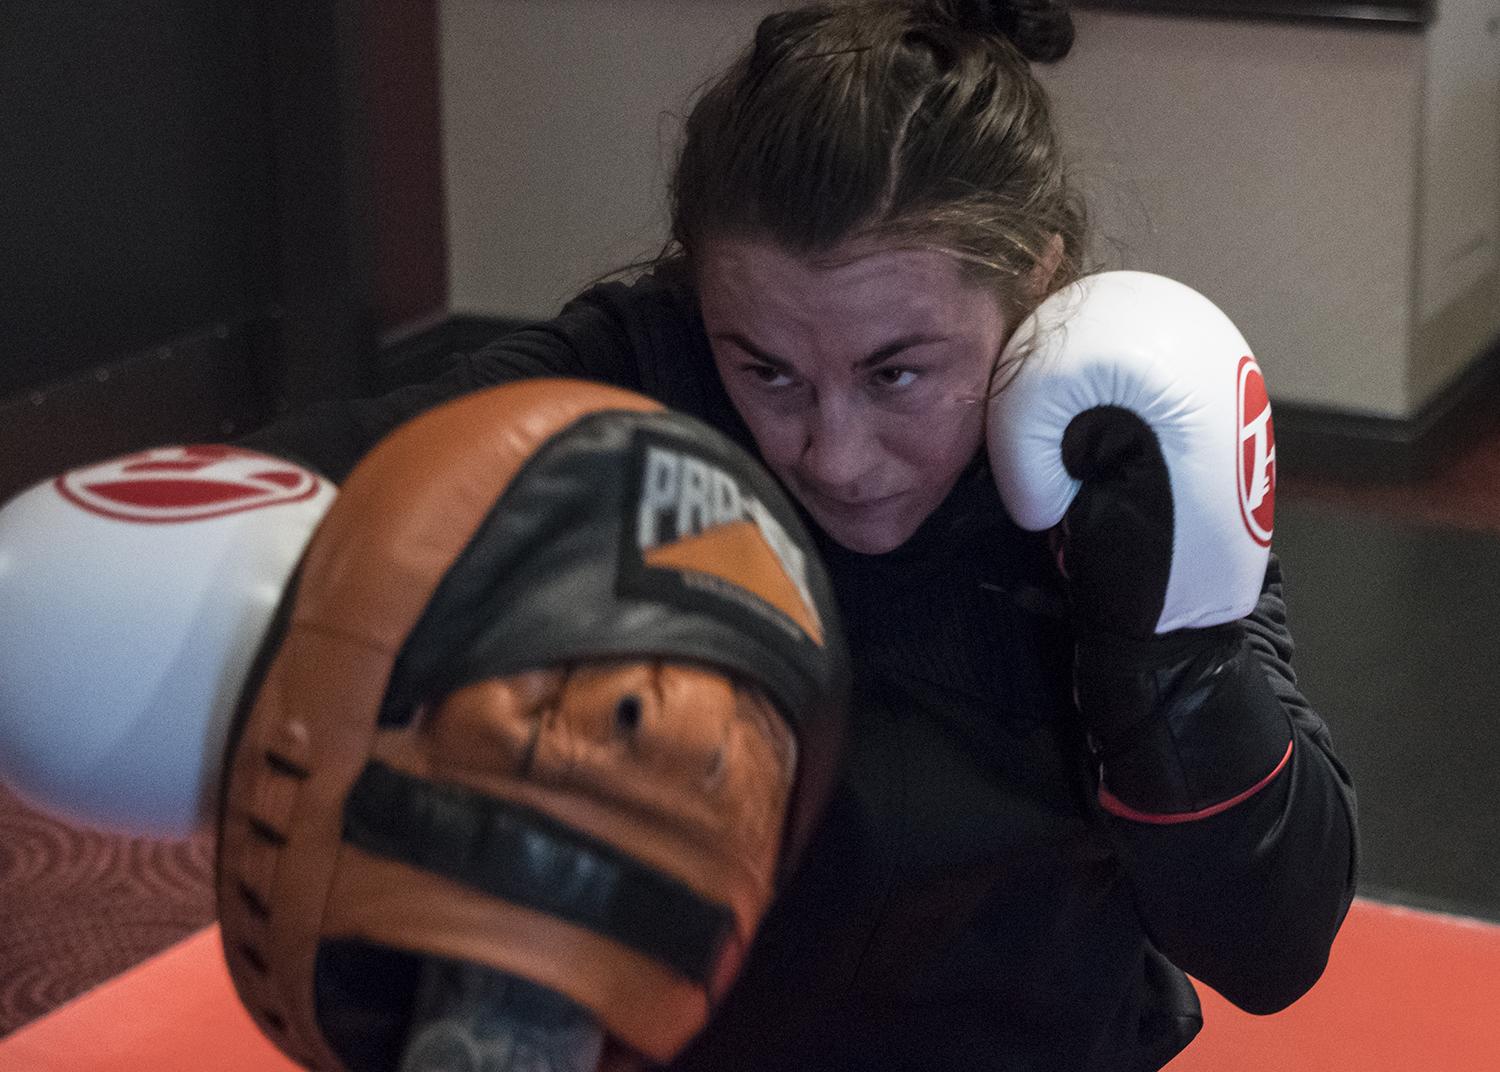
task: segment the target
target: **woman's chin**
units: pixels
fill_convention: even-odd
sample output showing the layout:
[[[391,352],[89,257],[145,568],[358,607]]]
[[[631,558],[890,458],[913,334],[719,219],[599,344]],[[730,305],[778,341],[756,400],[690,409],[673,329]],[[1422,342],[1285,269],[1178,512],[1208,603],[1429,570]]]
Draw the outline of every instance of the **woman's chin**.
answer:
[[[842,548],[855,553],[867,555],[885,554],[898,548],[910,538],[920,523],[912,524],[901,519],[872,517],[868,519],[831,516],[825,511],[809,510],[825,535]]]

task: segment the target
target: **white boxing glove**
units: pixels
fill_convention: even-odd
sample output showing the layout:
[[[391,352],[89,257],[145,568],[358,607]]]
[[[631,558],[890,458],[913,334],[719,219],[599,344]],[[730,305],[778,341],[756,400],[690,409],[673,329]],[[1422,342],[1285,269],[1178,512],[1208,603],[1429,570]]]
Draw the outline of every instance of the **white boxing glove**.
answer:
[[[1243,336],[1216,306],[1192,289],[1159,275],[1120,271],[1092,275],[1050,297],[1018,328],[1002,358],[1002,372],[1014,371],[990,403],[988,447],[1002,500],[1018,525],[1040,531],[1066,522],[1065,561],[1082,618],[1127,634],[1146,635],[1217,624],[1243,617],[1254,607],[1266,572],[1274,511],[1275,451],[1269,403],[1262,375]],[[1108,503],[1080,502],[1087,481]],[[1094,523],[1103,531],[1079,532]],[[1132,606],[1107,606],[1115,598]]]
[[[1074,694],[1101,772],[1099,800],[1106,811],[1138,823],[1177,823],[1207,818],[1251,798],[1275,781],[1292,756],[1292,728],[1239,621],[1254,610],[1266,579],[1274,509],[1275,451],[1267,391],[1247,343],[1226,316],[1200,294],[1172,280],[1139,272],[1110,272],[1089,277],[1049,298],[1019,327],[1002,360],[1002,382],[989,408],[988,449],[1000,495],[1016,523],[1031,530],[1052,529],[1075,629]]]
[[[185,836],[213,815],[226,738],[243,683],[304,546],[336,494],[333,486],[315,474],[277,458],[224,446],[184,446],[150,450],[71,471],[28,489],[0,509],[0,780],[43,811],[89,826],[140,835]]]

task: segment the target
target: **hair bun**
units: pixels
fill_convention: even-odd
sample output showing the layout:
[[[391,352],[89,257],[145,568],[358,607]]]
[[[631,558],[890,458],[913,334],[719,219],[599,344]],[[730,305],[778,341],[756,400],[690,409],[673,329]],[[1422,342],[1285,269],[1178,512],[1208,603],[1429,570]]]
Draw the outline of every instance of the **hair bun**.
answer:
[[[1070,11],[1064,4],[1050,0],[950,0],[939,6],[947,9],[953,21],[970,30],[988,33],[998,33],[1008,38],[1029,61],[1040,63],[1051,63],[1062,59],[1069,53],[1074,39],[1074,29]]]

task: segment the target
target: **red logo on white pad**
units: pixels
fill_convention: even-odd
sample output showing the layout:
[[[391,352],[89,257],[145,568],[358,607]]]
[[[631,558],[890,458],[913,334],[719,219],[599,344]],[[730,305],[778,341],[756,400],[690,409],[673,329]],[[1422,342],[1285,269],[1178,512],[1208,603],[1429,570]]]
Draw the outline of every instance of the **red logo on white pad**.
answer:
[[[1240,359],[1237,376],[1237,411],[1239,422],[1237,470],[1239,497],[1243,519],[1250,535],[1259,545],[1270,545],[1273,530],[1276,469],[1274,433],[1269,398],[1263,377],[1253,356],[1247,355]]]
[[[301,468],[261,454],[220,445],[197,445],[153,449],[66,473],[54,480],[57,491],[65,498],[86,511],[113,519],[143,523],[176,523],[197,521],[311,498],[320,487],[317,478]]]

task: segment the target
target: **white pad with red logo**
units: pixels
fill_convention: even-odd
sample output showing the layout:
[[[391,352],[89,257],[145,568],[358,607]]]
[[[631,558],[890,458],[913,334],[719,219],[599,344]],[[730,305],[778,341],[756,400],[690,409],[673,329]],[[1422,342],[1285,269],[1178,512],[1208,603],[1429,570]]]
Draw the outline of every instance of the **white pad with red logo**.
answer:
[[[0,509],[0,779],[33,805],[81,824],[136,834],[183,837],[212,815],[226,736],[243,682],[292,571],[336,491],[326,480],[282,460],[221,445],[159,448],[79,469],[30,488]]]
[[[1246,341],[1227,316],[1205,297],[1181,283],[1149,273],[1120,271],[1092,275],[1048,298],[1017,330],[1001,359],[1000,388],[990,403],[988,445],[992,467],[1004,504],[1018,525],[1037,532],[1061,523],[1080,486],[1063,466],[1062,437],[1074,417],[1096,406],[1120,406],[1136,414],[1155,431],[1168,467],[1174,511],[1172,565],[1157,633],[1218,624],[1248,615],[1258,599],[1268,561],[1274,511],[1275,453],[1270,407],[1263,378]]]

